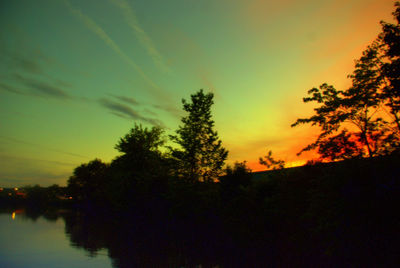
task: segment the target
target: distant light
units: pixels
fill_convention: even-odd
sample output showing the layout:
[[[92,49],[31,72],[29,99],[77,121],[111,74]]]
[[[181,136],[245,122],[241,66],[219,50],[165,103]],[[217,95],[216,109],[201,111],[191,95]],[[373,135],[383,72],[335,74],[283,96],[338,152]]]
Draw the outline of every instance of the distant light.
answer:
[[[11,218],[12,216],[12,220],[16,219],[15,218],[16,213],[14,212],[13,211]]]
[[[18,188],[16,187],[13,189],[16,191],[18,191]]]
[[[0,191],[3,191],[5,189],[1,187],[0,186]]]
[[[74,199],[71,197],[69,197],[69,199]]]

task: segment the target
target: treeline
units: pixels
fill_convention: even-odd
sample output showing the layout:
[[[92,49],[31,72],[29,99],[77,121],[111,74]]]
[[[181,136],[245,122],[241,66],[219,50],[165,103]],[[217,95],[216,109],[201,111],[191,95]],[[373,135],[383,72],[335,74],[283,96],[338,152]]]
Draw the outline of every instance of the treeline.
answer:
[[[39,185],[28,185],[23,187],[17,188],[1,188],[0,193],[0,208],[10,208],[27,207],[36,208],[40,210],[50,207],[54,207],[55,208],[68,206],[72,204],[72,200],[68,198],[67,187],[62,187],[56,184],[47,187],[43,187]]]
[[[218,254],[231,255],[231,259],[215,261],[225,267],[240,263],[248,267],[259,267],[268,262],[270,266],[297,267],[394,267],[399,264],[400,217],[396,209],[400,207],[400,126],[399,122],[400,102],[400,4],[396,3],[395,17],[398,24],[382,23],[382,32],[356,63],[355,70],[351,77],[353,84],[348,90],[338,90],[326,84],[309,91],[310,97],[304,98],[304,102],[314,102],[318,105],[313,116],[298,120],[292,125],[309,124],[322,128],[317,140],[303,150],[317,150],[320,156],[302,167],[284,169],[284,161],[273,159],[271,150],[259,162],[273,170],[263,174],[255,174],[242,162],[223,168],[228,153],[218,136],[211,113],[213,94],[199,91],[192,95],[190,101],[183,100],[183,108],[186,113],[174,135],[166,137],[160,127],[147,128],[137,124],[114,146],[121,154],[108,164],[96,159],[77,167],[68,181],[65,196],[70,197],[75,207],[83,209],[94,217],[105,215],[114,225],[124,223],[123,234],[131,234],[130,226],[143,222],[150,234],[161,226],[180,226],[174,232],[183,231],[187,244],[197,244],[216,250],[205,252],[218,259]],[[92,239],[100,239],[103,246],[112,249],[117,246],[108,238],[101,239],[101,235],[97,234]],[[129,256],[116,256],[120,264],[129,264]],[[231,262],[232,255],[240,259]]]
[[[93,254],[106,248],[116,267],[195,267],[200,264],[204,267],[310,267],[398,267],[400,232],[400,215],[397,210],[400,206],[400,154],[393,154],[388,156],[347,160],[339,162],[310,164],[306,166],[254,174],[249,173],[244,164],[238,164],[230,170],[226,176],[220,178],[220,183],[193,183],[171,178],[166,180],[165,187],[147,191],[146,183],[134,191],[137,195],[130,198],[131,204],[122,204],[127,209],[110,211],[93,202],[84,209],[72,210],[63,216],[66,223],[66,232],[74,245],[82,248]],[[51,218],[54,213],[50,211],[46,215]],[[30,212],[31,217],[39,217],[34,213]]]
[[[136,125],[123,137],[119,140],[115,147],[121,153],[110,163],[104,163],[97,158],[76,168],[68,181],[67,189],[70,196],[77,202],[85,206],[94,206],[123,211],[130,210],[152,210],[156,209],[163,211],[165,206],[177,195],[182,195],[182,202],[174,202],[176,206],[185,206],[195,194],[191,189],[197,190],[210,188],[223,172],[224,163],[228,153],[222,145],[214,128],[214,122],[211,117],[211,107],[213,103],[213,94],[204,92],[201,90],[191,96],[191,102],[183,101],[183,108],[189,114],[182,118],[182,124],[176,132],[176,135],[170,135],[170,140],[175,142],[176,146],[164,146],[168,140],[162,129],[156,126],[151,128]]]

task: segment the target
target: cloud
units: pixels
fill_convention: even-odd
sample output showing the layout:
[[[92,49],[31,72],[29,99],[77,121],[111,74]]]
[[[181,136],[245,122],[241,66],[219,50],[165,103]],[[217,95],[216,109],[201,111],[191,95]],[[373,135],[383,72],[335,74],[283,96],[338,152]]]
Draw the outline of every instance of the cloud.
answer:
[[[175,117],[181,117],[182,115],[182,111],[169,104],[154,104],[152,105],[150,104],[152,108],[157,108],[155,109],[161,110],[170,114],[174,116]],[[118,95],[109,94],[109,96],[110,96],[121,102],[131,105],[135,106],[144,105],[150,105],[148,104],[141,103],[135,99],[131,97],[129,97]],[[150,110],[145,108],[143,111],[149,114],[156,116],[156,113]]]
[[[45,170],[33,167],[28,168],[23,170],[20,169],[16,171],[8,171],[0,170],[0,185],[7,187],[19,187],[29,185],[34,185],[38,184],[42,186],[49,186],[55,184],[62,185],[66,185],[67,179],[72,175],[71,172],[55,172],[47,169]],[[26,164],[25,162],[21,162],[21,164]]]
[[[0,40],[0,55],[2,58],[2,64],[7,66],[7,70],[13,69],[17,69],[19,71],[23,71],[28,73],[37,75],[44,73],[40,63],[41,56],[31,51],[27,52],[27,49],[20,51],[13,49],[10,50],[6,48],[6,45],[2,44],[4,40]],[[24,55],[29,53],[29,56]]]
[[[77,164],[70,163],[66,163],[52,160],[48,160],[29,158],[10,155],[6,155],[0,154],[0,162],[2,166],[0,170],[0,184],[7,187],[21,186],[29,184],[39,184],[43,186],[57,183],[58,184],[65,185],[68,177],[71,175],[73,168]]]
[[[70,163],[59,161],[50,160],[40,159],[30,158],[17,156],[7,155],[1,155],[0,153],[0,158],[3,162],[6,159],[10,160],[23,161],[29,161],[39,163],[45,163],[57,165],[62,166],[77,166],[77,164],[75,163]]]
[[[155,46],[151,39],[143,29],[140,25],[133,9],[126,0],[110,0],[111,4],[112,3],[122,10],[124,18],[129,27],[131,28],[139,41],[143,46],[151,57],[155,65],[164,71],[170,71],[166,65],[162,56]]]
[[[39,149],[44,150],[56,152],[72,156],[81,158],[85,158],[87,159],[90,157],[83,155],[79,154],[65,151],[43,145],[30,142],[17,139],[10,137],[4,136],[0,136],[0,139],[7,140],[7,141],[16,143],[21,144],[28,145],[39,148]]]
[[[23,84],[41,96],[45,96],[53,98],[62,99],[71,99],[72,97],[67,93],[58,87],[47,83],[47,82],[40,81],[20,75],[21,74],[15,74],[14,77],[17,81]]]
[[[133,98],[124,96],[120,96],[111,94],[109,95],[111,96],[119,100],[119,101],[124,102],[128,104],[135,105],[140,105],[140,103]]]
[[[66,0],[64,2],[71,12],[76,16],[83,22],[85,26],[99,37],[115,52],[126,62],[134,68],[141,76],[147,83],[155,89],[160,89],[143,71],[127,54],[125,54],[112,38],[92,19],[86,15],[82,13],[79,9],[76,9]]]
[[[111,113],[122,118],[127,119],[140,120],[138,121],[146,122],[152,125],[159,126],[163,126],[163,123],[157,119],[149,118],[150,117],[145,117],[141,115],[130,107],[124,104],[117,102],[116,101],[104,98],[100,98],[99,103],[104,107],[111,111]]]
[[[13,65],[19,69],[20,69],[29,73],[35,74],[39,74],[43,73],[43,71],[38,61],[32,58],[32,59],[27,58],[22,56],[22,55],[15,54],[11,56],[10,59],[11,60]]]
[[[180,110],[175,107],[168,104],[164,104],[158,105],[160,104],[155,104],[151,106],[153,107],[160,110],[170,113],[172,115],[177,118],[180,118],[182,115],[183,114],[181,110]]]
[[[15,87],[2,83],[0,83],[0,90],[6,91],[16,94],[24,95],[28,95],[28,94],[15,88]]]

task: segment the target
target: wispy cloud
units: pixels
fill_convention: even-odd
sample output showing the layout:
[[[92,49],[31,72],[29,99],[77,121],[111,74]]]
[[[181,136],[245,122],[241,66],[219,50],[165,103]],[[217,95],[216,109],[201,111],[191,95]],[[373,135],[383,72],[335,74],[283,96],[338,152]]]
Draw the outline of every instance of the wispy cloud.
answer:
[[[5,159],[10,160],[24,161],[28,161],[38,163],[42,163],[53,164],[61,166],[77,166],[77,164],[75,163],[70,163],[59,161],[32,158],[16,156],[12,155],[8,155],[0,154],[0,160],[1,158],[4,162]]]
[[[7,160],[7,164],[14,169],[12,170],[0,170],[0,183],[2,186],[9,187],[32,185],[38,184],[42,186],[48,186],[54,184],[65,185],[68,178],[72,172],[70,171],[53,171],[50,166],[45,168],[36,166],[34,166],[38,163],[28,161],[20,160]],[[25,165],[24,169],[19,168]]]
[[[14,76],[15,80],[21,83],[33,91],[33,93],[39,94],[41,96],[49,97],[53,98],[62,99],[69,99],[73,98],[70,95],[60,88],[54,85],[49,84],[49,83],[30,78],[23,76],[19,74],[14,74]],[[13,92],[16,93],[20,93],[18,92]]]
[[[161,104],[156,104],[142,103],[131,97],[124,96],[118,95],[110,94],[108,95],[112,97],[116,100],[123,103],[133,106],[150,106],[152,110],[145,108],[143,108],[143,112],[154,116],[158,116],[157,115],[154,111],[152,111],[154,108],[170,114],[175,117],[181,117],[182,115],[182,111],[167,103]]]
[[[45,145],[33,143],[28,141],[25,141],[17,139],[10,137],[4,136],[0,136],[0,139],[10,142],[21,144],[28,145],[44,150],[56,152],[76,157],[88,159],[90,157],[83,155],[79,154],[65,151],[64,150],[60,150],[56,148],[49,147]]]
[[[10,92],[16,94],[24,95],[28,95],[28,94],[10,85],[4,83],[0,83],[0,90]]]
[[[148,123],[152,125],[160,126],[164,126],[160,120],[143,116],[133,109],[127,105],[115,101],[110,99],[102,98],[100,100],[99,98],[99,103],[104,107],[108,109],[111,113],[115,115],[126,119],[130,119],[137,120]]]
[[[11,60],[13,65],[18,68],[29,73],[38,74],[44,73],[43,72],[42,68],[37,60],[33,58],[30,59],[17,54],[12,54],[14,55],[9,55],[11,56],[10,59]]]
[[[41,62],[44,58],[39,54],[38,50],[32,51],[26,48],[18,50],[14,48],[9,49],[2,38],[0,38],[0,56],[2,59],[2,65],[7,66],[7,70],[13,69],[36,75],[43,73],[43,69],[41,65]]]
[[[160,105],[156,104],[155,105],[151,105],[155,108],[169,113],[175,117],[179,118],[180,117],[183,115],[182,111],[173,106],[172,106],[168,104],[164,104]]]
[[[114,4],[119,8],[120,8],[123,13],[124,18],[129,27],[132,29],[135,35],[139,41],[143,46],[151,57],[155,65],[164,71],[170,71],[166,65],[162,56],[156,47],[151,39],[148,35],[140,25],[134,10],[133,9],[126,0],[110,0],[110,2]]]
[[[160,89],[143,71],[127,54],[123,52],[113,39],[92,19],[88,16],[84,14],[78,9],[74,8],[69,1],[65,0],[64,2],[71,12],[83,22],[85,26],[99,37],[115,52],[126,62],[134,68],[149,85],[156,89]]]
[[[122,96],[110,94],[110,96],[111,96],[120,101],[131,105],[140,105],[140,103],[138,101],[131,97]]]

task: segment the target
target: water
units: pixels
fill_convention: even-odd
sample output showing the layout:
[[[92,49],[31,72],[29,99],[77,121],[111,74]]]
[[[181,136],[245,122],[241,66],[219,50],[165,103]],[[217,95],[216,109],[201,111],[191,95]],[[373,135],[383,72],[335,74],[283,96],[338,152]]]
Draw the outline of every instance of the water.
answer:
[[[0,214],[0,267],[8,268],[14,268],[25,267],[34,268],[53,267],[57,268],[68,267],[98,267],[100,268],[113,267],[111,259],[107,255],[107,249],[100,249],[94,254],[80,247],[77,247],[70,239],[66,231],[66,225],[65,218],[58,214],[50,215],[47,217],[35,215],[28,215],[20,210]]]
[[[18,210],[3,211],[0,214],[0,268],[72,267],[76,268],[83,267],[112,267],[116,268],[147,267],[211,268],[232,267],[269,267],[271,263],[268,254],[269,250],[265,248],[256,251],[254,246],[245,241],[234,242],[232,234],[224,232],[214,219],[181,221],[174,219],[166,220],[165,218],[134,216],[128,213],[111,214],[89,211],[85,212],[70,210],[46,211]]]
[[[69,268],[90,267],[112,267],[116,268],[135,267],[188,267],[203,268],[232,267],[231,255],[238,256],[232,252],[225,254],[221,250],[222,240],[218,238],[218,231],[213,232],[212,227],[205,227],[201,224],[196,225],[180,224],[174,221],[172,223],[154,219],[150,222],[133,216],[121,217],[100,213],[66,210],[40,212],[27,210],[11,210],[9,211],[0,211],[0,268],[11,268],[27,267],[32,268],[41,267]],[[221,256],[229,257],[222,260]],[[233,262],[237,264],[236,258]]]

